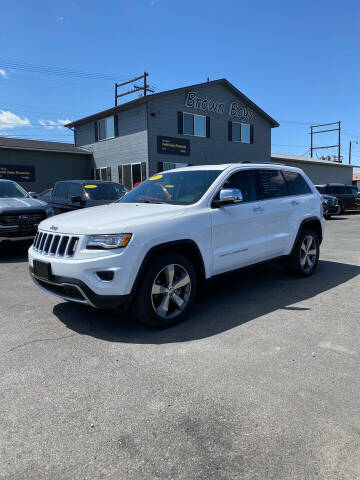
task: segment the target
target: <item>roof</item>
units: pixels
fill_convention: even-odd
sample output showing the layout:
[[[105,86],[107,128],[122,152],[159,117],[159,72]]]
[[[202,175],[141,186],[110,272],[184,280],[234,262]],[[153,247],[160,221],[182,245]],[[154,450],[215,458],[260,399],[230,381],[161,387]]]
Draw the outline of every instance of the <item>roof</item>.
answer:
[[[279,160],[285,162],[287,161],[292,162],[306,163],[310,164],[326,165],[336,167],[354,168],[352,165],[345,164],[338,162],[323,160],[317,158],[313,158],[301,156],[289,155],[285,154],[281,154],[271,153],[271,160]]]
[[[360,172],[356,172],[358,173],[353,173],[353,181],[360,181]]]
[[[55,183],[77,183],[83,185],[91,184],[92,185],[109,184],[116,184],[116,182],[101,180],[90,180],[92,179],[84,180],[75,179],[73,180],[62,180]]]
[[[14,149],[21,150],[44,151],[50,152],[69,153],[85,155],[89,155],[92,153],[82,148],[77,147],[69,143],[44,141],[23,139],[7,137],[0,137],[0,149]]]
[[[112,115],[120,111],[128,109],[139,104],[147,103],[153,99],[166,95],[197,88],[205,86],[221,84],[231,90],[235,95],[239,97],[269,121],[273,127],[278,127],[279,123],[270,116],[247,97],[231,83],[224,78],[216,80],[187,86],[141,97],[117,106],[83,118],[65,125],[65,126],[69,128]]]
[[[177,168],[173,171],[179,172],[177,171],[188,171],[195,170],[193,171],[204,170],[217,170],[224,171],[228,169],[238,168],[241,167],[245,169],[249,169],[272,168],[277,167],[281,168],[285,165],[268,162],[261,163],[249,162],[237,162],[239,163],[223,164],[217,164],[192,166]],[[296,167],[286,166],[288,168],[295,170],[300,170]],[[169,170],[160,173],[170,173],[174,170]],[[156,177],[157,173],[153,176]]]

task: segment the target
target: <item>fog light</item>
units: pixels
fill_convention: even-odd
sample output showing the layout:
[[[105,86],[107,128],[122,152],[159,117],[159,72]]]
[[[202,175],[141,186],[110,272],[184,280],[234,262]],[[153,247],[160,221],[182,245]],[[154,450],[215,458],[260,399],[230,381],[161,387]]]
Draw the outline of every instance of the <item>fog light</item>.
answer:
[[[112,281],[114,277],[114,272],[112,271],[98,271],[100,272],[96,272],[97,276],[103,281]]]

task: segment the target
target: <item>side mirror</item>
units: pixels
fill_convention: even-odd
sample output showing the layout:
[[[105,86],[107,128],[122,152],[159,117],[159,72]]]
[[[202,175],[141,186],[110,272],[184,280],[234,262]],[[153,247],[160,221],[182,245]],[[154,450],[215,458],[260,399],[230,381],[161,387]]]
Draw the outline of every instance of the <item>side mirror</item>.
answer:
[[[38,194],[35,192],[28,192],[30,196],[30,197],[35,199],[38,198]]]
[[[84,198],[81,196],[72,196],[71,198],[71,202],[74,203],[81,203],[81,205],[84,201]]]
[[[219,196],[219,200],[214,200],[213,202],[213,206],[215,207],[219,207],[224,205],[228,205],[242,202],[243,201],[243,197],[242,192],[240,189],[222,189]]]

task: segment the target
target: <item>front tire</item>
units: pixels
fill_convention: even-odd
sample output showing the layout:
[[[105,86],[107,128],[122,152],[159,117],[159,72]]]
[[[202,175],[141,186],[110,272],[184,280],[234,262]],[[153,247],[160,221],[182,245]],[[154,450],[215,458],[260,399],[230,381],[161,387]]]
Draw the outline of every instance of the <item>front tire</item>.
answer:
[[[320,252],[319,241],[318,237],[315,231],[311,229],[303,229],[300,234],[289,257],[289,269],[291,274],[298,277],[306,277],[313,274],[317,266]]]
[[[151,261],[141,279],[139,288],[136,292],[133,307],[133,313],[136,319],[141,322],[148,325],[159,328],[165,328],[173,326],[183,321],[188,314],[191,308],[197,293],[197,276],[194,268],[191,262],[184,256],[179,254],[163,253],[160,252],[156,258]]]

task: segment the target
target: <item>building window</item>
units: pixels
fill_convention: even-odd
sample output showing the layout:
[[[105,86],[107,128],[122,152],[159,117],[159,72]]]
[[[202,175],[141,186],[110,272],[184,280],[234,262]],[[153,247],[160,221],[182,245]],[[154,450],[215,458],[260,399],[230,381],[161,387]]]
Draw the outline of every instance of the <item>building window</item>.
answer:
[[[93,169],[93,175],[95,180],[111,181],[112,177],[111,172],[111,167],[101,167]]]
[[[253,126],[251,125],[237,122],[233,122],[229,121],[229,140],[235,142],[249,143],[253,143]]]
[[[97,124],[98,140],[103,140],[115,137],[114,118],[113,116],[103,119],[98,121]]]
[[[158,172],[165,171],[166,171],[177,168],[181,168],[189,166],[189,164],[185,163],[166,162],[158,162]]]
[[[206,116],[199,115],[188,113],[183,113],[183,134],[197,136],[202,137],[206,137]]]
[[[139,184],[146,180],[147,176],[146,162],[141,163],[127,164],[118,166],[119,176],[119,183],[120,183],[130,190]]]
[[[250,125],[241,123],[241,142],[244,143],[250,143]]]

